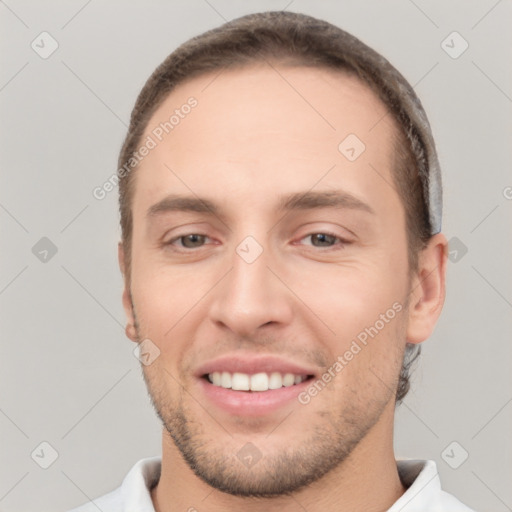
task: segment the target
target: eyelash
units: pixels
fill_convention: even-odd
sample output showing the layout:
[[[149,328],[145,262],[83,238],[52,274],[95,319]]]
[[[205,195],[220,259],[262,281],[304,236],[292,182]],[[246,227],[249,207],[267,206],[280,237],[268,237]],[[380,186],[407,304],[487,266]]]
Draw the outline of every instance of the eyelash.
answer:
[[[339,250],[350,244],[350,242],[340,237],[333,233],[326,231],[321,231],[317,232],[310,233],[300,239],[301,240],[311,237],[315,235],[325,235],[334,238],[338,243],[331,246],[324,247],[320,246],[313,246],[311,243],[310,246],[322,249],[324,253],[331,250]],[[168,241],[164,245],[168,246],[172,246],[176,242],[184,239],[191,236],[197,236],[201,237],[210,238],[208,236],[200,233],[190,233],[178,236]],[[195,249],[200,249],[204,247],[204,245],[194,248],[188,248],[181,246],[177,251],[189,252]]]

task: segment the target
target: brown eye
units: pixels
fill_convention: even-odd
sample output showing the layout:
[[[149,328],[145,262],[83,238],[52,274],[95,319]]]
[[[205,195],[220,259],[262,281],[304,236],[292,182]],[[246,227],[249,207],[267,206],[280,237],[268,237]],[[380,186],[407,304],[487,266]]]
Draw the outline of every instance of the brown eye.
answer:
[[[333,246],[338,238],[332,235],[325,233],[317,233],[309,235],[312,245],[316,247],[329,247]]]
[[[182,236],[175,240],[180,240],[183,247],[188,248],[196,248],[201,246],[204,244],[207,237],[205,235],[195,234],[188,235]]]

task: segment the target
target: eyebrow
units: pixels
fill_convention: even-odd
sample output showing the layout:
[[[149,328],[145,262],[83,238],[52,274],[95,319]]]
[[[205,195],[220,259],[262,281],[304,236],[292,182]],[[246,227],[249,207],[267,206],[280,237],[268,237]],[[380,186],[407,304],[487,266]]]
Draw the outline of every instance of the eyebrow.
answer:
[[[151,217],[163,213],[175,211],[184,211],[202,213],[210,213],[216,215],[220,214],[220,209],[216,204],[209,200],[204,198],[190,196],[168,195],[163,199],[150,207],[147,212],[147,217]]]
[[[280,197],[277,209],[284,212],[324,208],[350,209],[363,211],[372,214],[376,214],[372,207],[355,196],[349,193],[341,191],[328,191],[322,192],[306,191],[292,194]],[[222,216],[222,210],[221,206],[208,199],[195,196],[183,196],[171,194],[150,207],[147,212],[147,217],[153,217],[159,214],[176,211],[183,211],[210,214],[216,216]]]
[[[364,211],[368,213],[375,214],[373,208],[369,205],[350,193],[341,191],[331,191],[319,192],[310,191],[302,193],[295,193],[288,196],[282,197],[280,204],[279,209],[284,211],[303,210],[321,208],[326,208],[351,209]]]

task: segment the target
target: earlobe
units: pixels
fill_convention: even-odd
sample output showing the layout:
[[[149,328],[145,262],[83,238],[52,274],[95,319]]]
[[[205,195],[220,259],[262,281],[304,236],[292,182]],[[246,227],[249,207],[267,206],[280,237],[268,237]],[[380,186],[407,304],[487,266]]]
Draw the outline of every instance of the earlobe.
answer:
[[[133,305],[131,297],[129,277],[126,274],[126,266],[124,248],[122,242],[119,242],[118,247],[118,259],[121,272],[123,276],[124,286],[122,297],[123,308],[124,308],[127,319],[125,330],[126,335],[131,341],[138,342],[137,332],[135,326],[135,318],[133,309]]]
[[[412,280],[409,301],[408,316],[407,341],[414,344],[424,342],[432,333],[442,310],[444,304],[447,254],[447,242],[444,234],[437,234],[430,239],[426,248],[420,252],[418,260],[418,271]]]
[[[129,339],[134,342],[138,343],[139,340],[137,334],[135,327],[132,323],[127,323],[126,327],[125,328],[125,333],[128,339]]]

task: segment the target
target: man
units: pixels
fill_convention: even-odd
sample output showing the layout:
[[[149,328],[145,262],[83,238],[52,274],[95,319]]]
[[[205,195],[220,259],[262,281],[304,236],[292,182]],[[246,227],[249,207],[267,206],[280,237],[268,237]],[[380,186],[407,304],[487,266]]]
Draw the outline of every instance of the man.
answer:
[[[444,302],[447,241],[441,233],[441,184],[435,146],[423,108],[409,84],[384,58],[341,29],[307,16],[286,12],[270,12],[246,16],[186,42],[154,71],[138,97],[119,160],[119,176],[122,237],[118,255],[125,282],[123,297],[129,338],[139,344],[144,377],[155,408],[163,424],[163,455],[138,461],[117,490],[75,510],[130,511],[353,511],[469,511],[459,500],[441,490],[434,461],[396,461],[393,450],[393,412],[408,391],[408,372],[421,344],[432,333]]]

